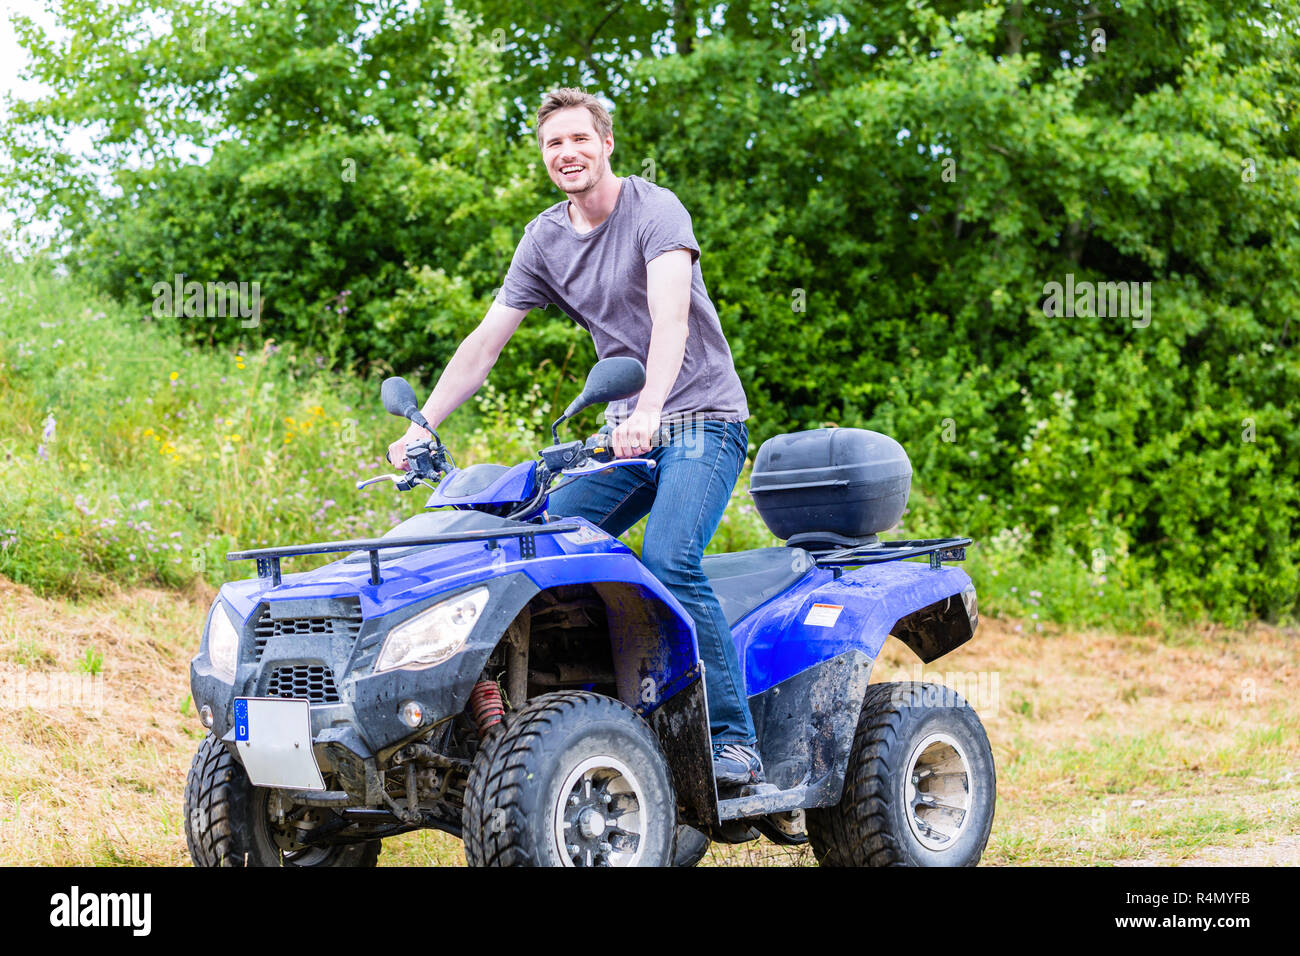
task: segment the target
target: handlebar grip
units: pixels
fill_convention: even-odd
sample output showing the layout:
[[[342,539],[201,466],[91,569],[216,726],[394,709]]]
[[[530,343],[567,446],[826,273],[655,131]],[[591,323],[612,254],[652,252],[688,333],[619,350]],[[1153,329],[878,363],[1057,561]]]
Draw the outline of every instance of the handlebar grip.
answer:
[[[613,430],[609,425],[605,425],[594,435],[588,438],[584,444],[584,451],[589,459],[602,463],[606,463],[615,459],[612,443],[612,436]],[[657,448],[662,447],[671,443],[671,432],[669,426],[661,426],[651,437],[650,448]]]

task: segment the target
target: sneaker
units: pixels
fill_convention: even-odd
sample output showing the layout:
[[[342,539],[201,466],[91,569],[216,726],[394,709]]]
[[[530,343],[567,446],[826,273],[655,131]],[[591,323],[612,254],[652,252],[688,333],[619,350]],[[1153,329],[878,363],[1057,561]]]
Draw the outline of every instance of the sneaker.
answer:
[[[720,785],[738,786],[762,782],[764,778],[761,757],[752,747],[730,743],[728,744],[714,744],[713,749],[713,765],[716,782]]]

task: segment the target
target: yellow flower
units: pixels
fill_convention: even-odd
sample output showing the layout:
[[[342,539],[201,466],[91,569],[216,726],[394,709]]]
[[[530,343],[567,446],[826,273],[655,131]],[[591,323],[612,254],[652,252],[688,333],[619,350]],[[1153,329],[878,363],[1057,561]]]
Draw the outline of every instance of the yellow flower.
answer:
[[[154,430],[151,428],[147,428],[143,433],[144,436],[150,436],[154,434]]]
[[[324,412],[323,407],[319,405],[312,407],[308,409],[311,414],[318,416],[323,416]]]
[[[283,421],[288,425],[292,426],[295,424],[295,420],[291,417],[286,416]]]
[[[180,373],[176,371],[172,371],[170,374],[170,380],[175,381],[179,379]]]
[[[291,437],[285,437],[284,439],[284,443],[288,445],[291,441]]]

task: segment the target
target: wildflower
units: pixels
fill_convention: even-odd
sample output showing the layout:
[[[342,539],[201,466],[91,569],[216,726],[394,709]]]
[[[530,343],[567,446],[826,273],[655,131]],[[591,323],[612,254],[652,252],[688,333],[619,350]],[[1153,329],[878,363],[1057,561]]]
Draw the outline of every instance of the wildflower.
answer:
[[[45,420],[42,433],[42,440],[45,442],[53,441],[55,437],[57,423],[53,414],[49,414]]]
[[[180,373],[176,371],[172,371],[169,377],[170,381],[174,382],[178,380],[180,376]]]

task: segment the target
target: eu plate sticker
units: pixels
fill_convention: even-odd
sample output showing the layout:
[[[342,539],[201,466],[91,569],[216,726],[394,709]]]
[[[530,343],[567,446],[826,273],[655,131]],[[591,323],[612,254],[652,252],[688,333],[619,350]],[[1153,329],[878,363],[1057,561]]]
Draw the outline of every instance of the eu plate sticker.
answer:
[[[235,741],[249,741],[248,699],[237,698],[234,703]]]
[[[812,605],[804,620],[804,624],[812,626],[833,627],[844,606],[817,603]]]

